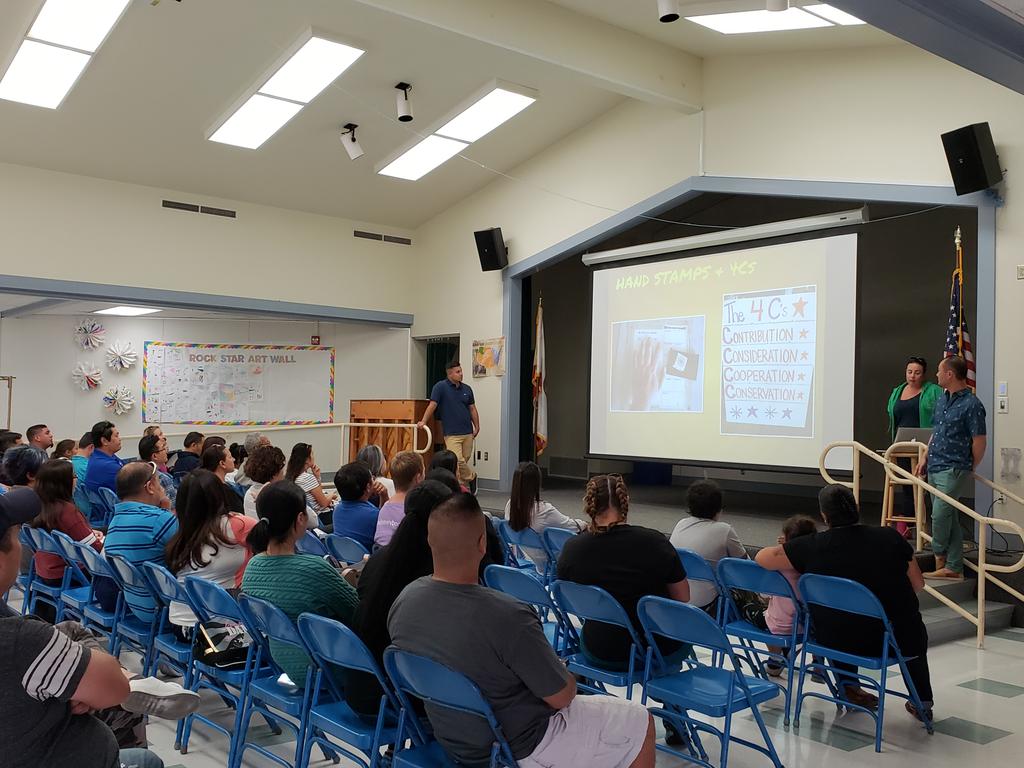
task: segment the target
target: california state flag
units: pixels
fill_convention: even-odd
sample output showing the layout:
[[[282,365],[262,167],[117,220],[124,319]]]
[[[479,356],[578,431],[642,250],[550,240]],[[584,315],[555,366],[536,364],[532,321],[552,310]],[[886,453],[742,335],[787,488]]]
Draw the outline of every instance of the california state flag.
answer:
[[[532,374],[532,381],[534,412],[534,438],[536,455],[540,456],[546,448],[548,442],[547,429],[547,405],[545,389],[545,350],[543,320],[542,314],[543,310],[541,301],[538,306],[536,321],[536,328],[535,347]]]

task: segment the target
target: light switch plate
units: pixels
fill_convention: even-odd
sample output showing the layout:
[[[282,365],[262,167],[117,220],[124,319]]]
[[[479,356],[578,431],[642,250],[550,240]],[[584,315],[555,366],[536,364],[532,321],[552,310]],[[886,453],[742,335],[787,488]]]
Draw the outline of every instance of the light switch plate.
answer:
[[[997,412],[1001,414],[1006,414],[1009,412],[1008,401],[1008,396],[1002,395],[997,397]]]
[[[1024,280],[1024,265],[1017,265],[1017,280]]]
[[[999,381],[997,387],[997,395],[1004,396],[1008,394],[1008,383],[1005,381]]]

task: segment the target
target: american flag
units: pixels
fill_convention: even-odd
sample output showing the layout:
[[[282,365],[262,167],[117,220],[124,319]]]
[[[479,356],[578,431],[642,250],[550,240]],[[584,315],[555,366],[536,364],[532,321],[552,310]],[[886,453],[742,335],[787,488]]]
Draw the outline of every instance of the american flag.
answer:
[[[972,388],[976,388],[976,369],[971,339],[963,308],[963,281],[962,254],[959,227],[956,236],[957,266],[952,275],[952,281],[949,316],[946,341],[944,349],[944,357],[959,356],[965,360],[968,368],[967,383]]]

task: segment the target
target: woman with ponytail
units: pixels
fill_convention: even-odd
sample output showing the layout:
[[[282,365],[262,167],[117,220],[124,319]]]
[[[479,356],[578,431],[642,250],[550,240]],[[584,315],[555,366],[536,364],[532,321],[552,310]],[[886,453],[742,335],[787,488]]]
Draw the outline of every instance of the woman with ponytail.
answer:
[[[763,549],[756,556],[757,563],[769,570],[792,569],[802,574],[811,573],[850,579],[863,585],[878,598],[891,623],[896,641],[907,660],[907,670],[926,709],[931,714],[933,697],[927,660],[928,635],[920,612],[917,594],[924,586],[924,578],[915,558],[913,548],[894,528],[860,525],[858,505],[852,491],[843,485],[826,486],[819,494],[819,507],[828,530],[812,535],[798,537],[779,545]],[[812,605],[811,612],[816,637],[825,646],[857,655],[877,656],[881,648],[881,626],[878,621]],[[861,689],[855,682],[840,682],[842,692],[852,703],[868,707],[877,706],[877,697]],[[857,667],[832,661],[833,668],[856,673]],[[906,706],[911,715],[920,717],[909,701]]]
[[[257,523],[249,533],[248,543],[257,554],[248,564],[242,582],[242,593],[266,600],[282,610],[294,622],[301,613],[313,613],[349,624],[359,603],[355,589],[325,560],[314,555],[296,554],[295,543],[306,534],[308,512],[305,492],[294,481],[278,480],[263,487],[256,500]],[[311,659],[301,650],[271,641],[271,655],[297,686],[303,686]]]
[[[689,600],[689,585],[677,554],[667,538],[660,531],[628,524],[629,497],[626,484],[620,475],[595,475],[587,484],[584,500],[584,510],[590,521],[588,530],[567,541],[558,560],[557,575],[559,579],[602,588],[611,594],[622,606],[641,635],[636,609],[638,600],[648,594],[685,602]],[[625,628],[587,620],[581,632],[581,650],[593,664],[615,670],[625,670],[628,666],[631,640]],[[658,646],[670,664],[685,657],[690,647],[658,637]]]

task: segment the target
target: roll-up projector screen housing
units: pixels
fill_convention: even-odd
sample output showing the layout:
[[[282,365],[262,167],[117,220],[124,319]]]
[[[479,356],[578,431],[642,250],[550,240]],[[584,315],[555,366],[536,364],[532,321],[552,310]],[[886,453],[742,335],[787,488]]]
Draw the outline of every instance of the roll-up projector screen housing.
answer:
[[[754,226],[724,230],[710,233],[585,254],[581,260],[587,266],[591,266],[716,246],[803,233],[819,230],[856,225],[869,221],[868,210],[866,206],[859,209],[816,216],[773,222]]]

